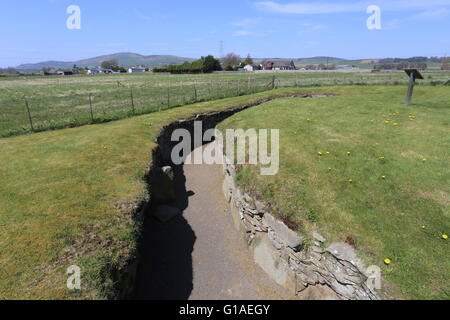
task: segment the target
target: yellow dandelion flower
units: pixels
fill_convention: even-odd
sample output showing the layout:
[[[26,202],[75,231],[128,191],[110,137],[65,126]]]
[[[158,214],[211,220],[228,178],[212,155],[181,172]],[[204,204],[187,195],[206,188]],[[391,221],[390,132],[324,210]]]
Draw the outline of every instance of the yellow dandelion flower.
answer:
[[[426,229],[426,226],[424,225],[423,224],[422,229]]]
[[[389,265],[393,262],[389,259],[385,259],[384,262],[386,265]]]
[[[385,180],[386,178],[387,177],[383,175],[382,174],[381,179]]]
[[[347,155],[351,155],[352,153],[351,152],[347,152]]]
[[[429,159],[426,158],[422,158],[421,161],[425,162]]]
[[[398,126],[398,123],[393,123],[393,126]]]
[[[317,152],[318,155],[321,156],[324,154],[321,152]]]
[[[330,155],[331,153],[330,152],[326,152],[326,155]]]
[[[384,156],[380,156],[379,158],[380,160],[384,160],[386,158]]]
[[[442,239],[447,240],[448,240],[448,236],[449,235],[445,234],[443,236],[442,234]]]
[[[348,179],[349,184],[350,183],[353,183],[353,180],[352,179]]]

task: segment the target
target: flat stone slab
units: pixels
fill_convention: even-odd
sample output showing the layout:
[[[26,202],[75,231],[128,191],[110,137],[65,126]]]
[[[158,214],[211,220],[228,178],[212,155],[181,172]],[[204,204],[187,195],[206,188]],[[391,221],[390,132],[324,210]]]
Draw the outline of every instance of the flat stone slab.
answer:
[[[340,260],[346,261],[358,268],[358,270],[364,274],[366,273],[365,271],[364,265],[361,260],[357,257],[355,250],[355,249],[348,244],[340,242],[338,243],[333,243],[325,250],[328,252],[336,258]]]
[[[312,234],[313,238],[317,241],[323,243],[326,241],[325,237],[324,237],[319,233],[315,231]]]
[[[268,227],[275,231],[275,232],[282,242],[286,244],[289,247],[296,249],[302,245],[303,241],[297,233],[290,229],[281,221],[276,219],[270,214],[266,213],[263,218],[264,221]]]
[[[163,223],[165,223],[178,216],[182,214],[181,210],[175,207],[166,205],[159,205],[155,210],[153,214],[154,217],[158,220]]]

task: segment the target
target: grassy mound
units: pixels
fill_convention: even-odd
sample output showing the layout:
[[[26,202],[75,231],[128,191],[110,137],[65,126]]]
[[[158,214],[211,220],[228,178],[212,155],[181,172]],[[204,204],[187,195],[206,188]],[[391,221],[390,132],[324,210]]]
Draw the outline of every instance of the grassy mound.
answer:
[[[350,88],[330,88],[337,96],[315,99],[284,98],[275,100],[237,114],[221,123],[220,128],[271,128],[280,129],[280,173],[271,177],[259,176],[259,169],[253,166],[242,166],[237,178],[244,189],[270,203],[274,211],[304,232],[318,227],[330,240],[347,242],[358,248],[367,263],[382,267],[383,277],[388,280],[385,294],[406,298],[431,299],[449,299],[450,267],[449,242],[442,237],[450,232],[450,93],[445,87],[416,88],[413,106],[404,106],[404,87],[354,87]],[[385,258],[392,261],[388,266],[384,262]]]

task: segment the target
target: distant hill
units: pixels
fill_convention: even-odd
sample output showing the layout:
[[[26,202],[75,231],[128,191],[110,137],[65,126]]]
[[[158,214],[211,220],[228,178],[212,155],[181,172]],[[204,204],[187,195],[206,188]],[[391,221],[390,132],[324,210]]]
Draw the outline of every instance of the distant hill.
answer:
[[[169,64],[180,64],[186,61],[191,61],[195,60],[191,58],[181,57],[170,55],[150,55],[146,56],[134,53],[115,53],[117,54],[106,55],[75,61],[48,61],[31,64],[21,64],[15,68],[19,71],[38,71],[45,67],[64,68],[70,68],[76,65],[79,67],[92,67],[99,66],[104,61],[114,59],[118,60],[119,64],[125,67],[129,67],[141,65],[152,67],[157,66],[161,66]]]
[[[169,64],[180,64],[186,61],[192,62],[196,59],[169,55],[142,55],[134,53],[117,53],[115,54],[105,55],[87,59],[75,61],[48,61],[32,64],[25,64],[19,65],[16,69],[21,72],[33,72],[42,70],[43,67],[66,68],[70,68],[76,65],[79,67],[93,67],[100,66],[102,61],[114,59],[118,60],[119,64],[127,68],[133,66],[144,65],[150,67],[162,66]],[[265,60],[269,60],[273,61],[280,60],[293,60],[297,66],[313,64],[311,65],[325,64],[348,65],[352,65],[368,69],[373,68],[375,64],[383,62],[406,62],[419,60],[427,63],[431,66],[439,66],[442,62],[444,58],[433,57],[429,58],[425,57],[416,57],[404,59],[397,58],[381,59],[361,59],[349,60],[336,57],[316,56],[317,57],[295,58],[254,58],[254,63],[260,63]]]
[[[255,63],[260,63],[265,60],[269,60],[273,61],[280,60],[293,60],[296,66],[317,65],[322,64],[327,65],[325,64],[348,65],[352,65],[357,66],[361,68],[372,68],[374,64],[379,60],[375,59],[369,59],[351,60],[335,57],[319,56],[315,56],[317,57],[296,58],[254,58]]]
[[[340,58],[335,57],[317,56],[318,57],[297,58],[257,58],[253,60],[258,63],[259,63],[265,60],[277,61],[278,60],[292,60],[297,64],[319,64],[323,63],[326,64],[328,59],[328,63],[344,63],[348,61],[348,60]]]

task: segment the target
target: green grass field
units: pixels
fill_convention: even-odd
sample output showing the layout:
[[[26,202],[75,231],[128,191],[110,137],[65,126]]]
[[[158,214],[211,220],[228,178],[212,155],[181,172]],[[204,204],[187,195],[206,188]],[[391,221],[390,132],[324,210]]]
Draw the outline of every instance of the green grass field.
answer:
[[[0,78],[0,138],[31,132],[31,127],[25,105],[25,97],[28,101],[34,130],[41,131],[101,122],[154,112],[199,101],[204,101],[260,92],[271,88],[272,74],[237,74],[187,75],[137,74],[51,77],[32,77]],[[276,87],[303,87],[328,85],[379,84],[407,84],[407,78],[403,72],[369,73],[326,73],[320,72],[308,73],[296,72],[294,73],[277,73]],[[427,72],[421,84],[439,84],[450,79],[450,72]],[[92,97],[92,116],[89,99],[90,93]],[[132,104],[130,87],[133,92],[133,104]]]
[[[225,109],[246,104],[260,98],[306,93],[331,93],[336,96],[318,99],[280,99],[243,112],[226,121],[224,126],[281,128],[281,170],[278,176],[263,181],[251,168],[244,168],[239,175],[240,183],[247,182],[251,192],[258,192],[287,218],[299,223],[301,233],[317,225],[329,239],[353,239],[367,261],[381,265],[384,258],[390,257],[394,263],[383,269],[391,293],[398,297],[448,299],[449,267],[448,242],[439,238],[443,232],[449,233],[449,112],[449,90],[445,87],[418,86],[412,107],[403,106],[405,90],[404,86],[354,86],[348,87],[285,88],[251,95],[205,102],[107,123],[0,139],[0,234],[0,299],[74,299],[111,298],[113,291],[112,274],[123,267],[125,261],[135,254],[137,231],[132,212],[148,198],[148,187],[144,178],[151,163],[151,151],[155,146],[154,140],[164,125],[199,113]],[[82,292],[78,295],[70,294],[66,288],[66,268],[74,263],[82,268]],[[37,81],[20,89],[47,94],[49,87],[54,89],[55,96],[64,91],[56,86]],[[67,83],[62,86],[83,86],[86,92],[108,80],[113,89],[115,78],[99,77],[97,83]],[[5,81],[3,87],[14,81],[25,84],[33,79]],[[146,75],[128,79],[147,79]],[[77,81],[76,77],[59,81]],[[21,86],[11,85],[12,92]],[[415,118],[409,121],[410,112]]]
[[[0,139],[0,203],[0,267],[0,299],[97,299],[112,298],[113,290],[112,274],[123,267],[127,260],[135,255],[137,235],[133,214],[136,208],[148,199],[148,187],[144,177],[151,163],[151,152],[155,145],[154,141],[163,126],[179,119],[185,119],[198,113],[219,110],[246,104],[259,98],[295,93],[300,89],[282,89],[250,96],[232,98],[211,102],[205,102],[142,116],[107,123]],[[66,270],[71,264],[82,267],[82,295],[72,295],[66,288]]]
[[[283,219],[298,226],[299,231],[307,235],[317,227],[331,241],[342,241],[354,245],[368,264],[382,267],[383,276],[387,281],[386,296],[414,299],[450,299],[450,275],[449,242],[442,237],[450,234],[450,89],[443,87],[421,87],[416,89],[413,106],[404,106],[404,87],[348,87],[327,89],[338,96],[315,99],[286,98],[275,100],[237,114],[221,123],[220,128],[271,128],[280,129],[280,171],[277,176],[259,176],[259,169],[253,166],[241,166],[237,179],[241,186],[249,193],[268,202]],[[393,262],[388,266],[384,264],[386,258]]]

